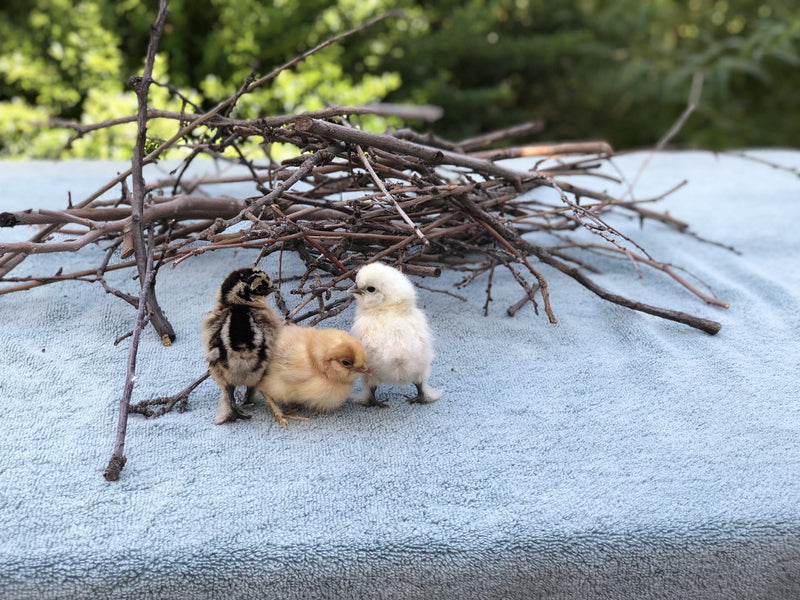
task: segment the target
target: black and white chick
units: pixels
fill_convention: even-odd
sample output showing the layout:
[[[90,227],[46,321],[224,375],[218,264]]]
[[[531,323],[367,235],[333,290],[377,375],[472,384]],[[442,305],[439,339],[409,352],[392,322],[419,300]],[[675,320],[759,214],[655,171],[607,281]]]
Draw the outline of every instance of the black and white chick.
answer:
[[[276,335],[283,323],[277,313],[266,304],[267,298],[275,289],[268,274],[258,268],[243,268],[229,274],[216,293],[216,307],[204,317],[202,328],[202,340],[211,376],[221,389],[218,411],[215,420],[217,424],[243,419],[248,419],[252,416],[244,413],[236,403],[235,390],[236,386],[247,386],[245,403],[252,402],[259,383],[265,376]]]
[[[360,268],[356,276],[356,285],[347,290],[355,295],[358,304],[351,334],[361,342],[367,352],[370,374],[362,377],[363,389],[360,395],[353,398],[358,403],[375,406],[388,406],[375,398],[375,391],[381,383],[396,385],[413,383],[417,389],[418,395],[407,400],[411,403],[430,403],[440,399],[442,392],[427,385],[434,355],[432,337],[425,314],[416,305],[416,293],[410,280],[399,270],[381,263],[371,263]]]

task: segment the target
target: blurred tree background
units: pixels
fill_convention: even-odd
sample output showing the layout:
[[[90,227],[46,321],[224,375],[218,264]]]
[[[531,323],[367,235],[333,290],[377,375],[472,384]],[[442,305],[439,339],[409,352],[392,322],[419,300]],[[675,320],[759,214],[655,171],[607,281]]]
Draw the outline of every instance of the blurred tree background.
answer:
[[[254,69],[261,75],[318,43],[391,8],[403,9],[409,18],[387,20],[314,56],[239,102],[234,115],[247,119],[320,108],[332,104],[359,104],[382,101],[440,104],[446,115],[431,127],[435,133],[455,140],[527,120],[542,119],[547,123],[546,140],[606,139],[617,149],[654,145],[685,109],[694,73],[703,74],[701,103],[672,143],[685,147],[797,146],[800,133],[800,10],[795,0],[565,0],[557,3],[533,0],[174,0],[154,73],[161,86],[152,88],[151,105],[166,110],[204,111],[235,92]],[[140,74],[156,2],[130,0],[5,0],[0,11],[0,157],[130,157],[136,125],[114,127],[75,142],[68,151],[61,150],[71,132],[45,125],[56,117],[85,124],[136,114],[136,98],[125,82],[131,75]],[[176,122],[152,122],[149,135],[166,137],[175,132]],[[367,120],[364,125],[379,129],[387,123]]]

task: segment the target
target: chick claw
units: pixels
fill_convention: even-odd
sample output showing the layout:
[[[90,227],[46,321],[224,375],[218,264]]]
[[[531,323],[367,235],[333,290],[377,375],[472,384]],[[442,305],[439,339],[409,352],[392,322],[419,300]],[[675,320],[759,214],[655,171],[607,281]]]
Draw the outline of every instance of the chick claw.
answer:
[[[368,396],[363,400],[357,401],[364,406],[378,407],[383,408],[388,408],[390,405],[386,402],[379,401],[375,396],[376,387],[370,387]]]
[[[227,403],[230,410],[226,417],[220,422],[234,422],[238,419],[248,420],[253,416],[242,411],[237,402],[233,386],[226,386],[225,390],[227,399]]]
[[[437,398],[432,398],[427,395],[424,391],[423,385],[418,383],[419,384],[415,384],[418,392],[417,396],[408,398],[405,401],[411,404],[417,403],[422,404],[427,404],[435,402]]]
[[[283,429],[288,429],[288,421],[292,420],[295,421],[311,421],[312,419],[308,417],[305,417],[288,414],[283,414],[280,416],[274,415],[276,420]]]
[[[231,412],[227,419],[228,422],[232,422],[238,419],[242,419],[246,420],[252,418],[252,415],[244,412],[240,409],[238,405],[232,403],[231,408]]]
[[[362,404],[365,406],[369,406],[383,408],[388,408],[391,406],[386,402],[380,401],[373,397]]]
[[[284,429],[288,429],[288,421],[292,420],[297,421],[308,421],[312,420],[311,418],[294,415],[292,411],[283,412],[276,402],[270,398],[266,398],[266,402],[278,424]]]

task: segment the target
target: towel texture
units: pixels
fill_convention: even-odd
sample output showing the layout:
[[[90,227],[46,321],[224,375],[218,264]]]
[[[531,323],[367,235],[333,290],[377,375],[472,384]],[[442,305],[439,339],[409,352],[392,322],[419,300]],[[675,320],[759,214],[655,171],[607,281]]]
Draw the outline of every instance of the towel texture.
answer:
[[[113,444],[129,342],[112,343],[132,328],[135,310],[93,284],[73,280],[0,297],[0,598],[186,598],[764,598],[800,597],[800,181],[796,174],[737,156],[678,151],[654,156],[636,188],[637,197],[657,196],[685,178],[689,183],[658,204],[702,236],[734,247],[739,254],[654,224],[616,218],[611,222],[643,245],[655,259],[684,267],[731,305],[727,310],[705,304],[662,274],[643,267],[641,278],[629,261],[605,259],[597,282],[632,298],[722,321],[722,331],[715,336],[604,302],[570,279],[543,266],[558,324],[551,324],[528,305],[510,319],[504,310],[523,295],[513,278],[499,269],[494,277],[489,317],[482,316],[486,274],[462,291],[468,302],[420,289],[420,300],[435,336],[437,354],[430,383],[445,390],[442,400],[422,407],[401,401],[414,387],[385,389],[392,408],[380,410],[347,403],[341,410],[281,429],[262,404],[248,422],[214,425],[218,389],[208,380],[191,395],[188,411],[149,420],[131,414],[126,444],[127,465],[115,484],[102,478]],[[226,273],[253,263],[255,252],[208,253],[158,273],[158,298],[179,335],[173,347],[163,347],[151,328],[141,338],[134,401],[175,393],[205,371],[198,327]],[[119,162],[0,163],[4,210],[65,206],[68,190],[79,201],[124,168]],[[104,250],[96,246],[71,256],[33,255],[15,275],[97,268]],[[750,151],[755,157],[798,169],[800,151]],[[614,161],[631,178],[648,155],[632,154]],[[131,272],[109,273],[110,284],[135,294]],[[28,239],[29,228],[0,229],[3,241]],[[459,277],[448,273],[424,285],[448,290]],[[324,325],[349,329],[352,308]],[[278,264],[271,258],[260,265],[275,274]]]

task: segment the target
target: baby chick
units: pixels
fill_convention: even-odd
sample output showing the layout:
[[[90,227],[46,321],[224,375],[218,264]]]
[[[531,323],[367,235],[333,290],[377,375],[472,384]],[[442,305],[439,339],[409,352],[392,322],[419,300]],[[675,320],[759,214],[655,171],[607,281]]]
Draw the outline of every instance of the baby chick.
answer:
[[[389,406],[375,398],[375,390],[381,383],[396,384],[414,383],[418,392],[417,396],[406,400],[411,403],[429,403],[440,399],[442,391],[428,387],[427,380],[430,375],[430,366],[433,356],[432,338],[425,315],[416,305],[416,293],[410,280],[397,269],[381,263],[371,263],[360,268],[356,277],[356,285],[348,290],[355,295],[358,305],[351,333],[361,341],[369,356],[369,367],[372,374],[363,378],[364,390],[355,400],[365,405]]]
[[[287,428],[287,419],[300,419],[283,413],[277,403],[290,403],[321,411],[331,411],[341,406],[350,394],[353,384],[359,376],[368,374],[366,353],[361,343],[345,332],[335,329],[317,329],[289,324],[279,330],[275,339],[267,373],[258,386],[275,418],[282,427]]]
[[[235,270],[226,278],[216,293],[216,307],[205,316],[202,326],[202,339],[210,374],[221,389],[218,412],[215,420],[217,424],[252,417],[242,411],[237,405],[234,393],[236,386],[247,386],[246,402],[252,402],[258,383],[264,376],[272,351],[275,335],[282,325],[282,320],[266,303],[266,299],[274,290],[271,279],[263,270],[253,268]]]

